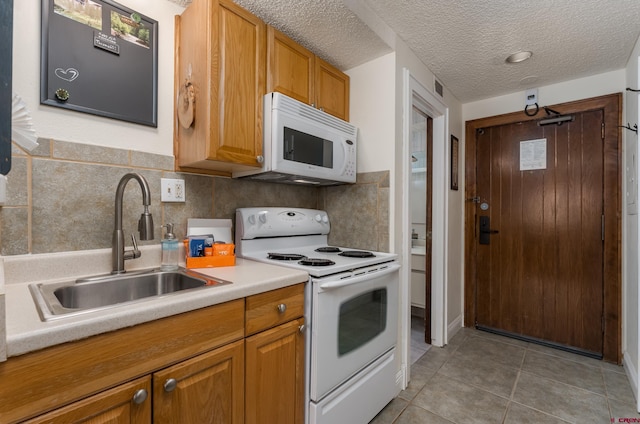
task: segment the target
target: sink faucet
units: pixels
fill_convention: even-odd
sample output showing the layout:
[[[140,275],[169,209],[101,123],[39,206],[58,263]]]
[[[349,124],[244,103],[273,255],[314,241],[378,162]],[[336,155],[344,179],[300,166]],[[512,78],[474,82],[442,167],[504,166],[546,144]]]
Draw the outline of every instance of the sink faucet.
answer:
[[[125,187],[130,179],[136,179],[142,190],[144,210],[138,223],[138,229],[141,240],[153,240],[154,236],[153,229],[153,219],[149,209],[151,202],[151,197],[149,187],[145,178],[141,175],[137,173],[127,173],[121,179],[117,187],[115,202],[115,222],[112,240],[112,274],[120,274],[126,272],[124,268],[124,260],[133,259],[140,257],[141,253],[138,249],[135,237],[132,233],[133,250],[129,251],[125,251],[122,223],[123,196]]]

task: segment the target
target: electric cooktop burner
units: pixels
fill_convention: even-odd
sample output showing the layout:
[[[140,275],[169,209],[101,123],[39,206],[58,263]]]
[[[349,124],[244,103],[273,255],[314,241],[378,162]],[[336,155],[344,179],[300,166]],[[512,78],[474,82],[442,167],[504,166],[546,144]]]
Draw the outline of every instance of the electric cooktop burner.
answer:
[[[320,247],[314,250],[317,252],[326,253],[335,253],[343,251],[340,248],[331,246],[327,246],[325,247]]]
[[[375,256],[372,252],[364,251],[349,250],[339,253],[339,255],[344,257],[359,258],[366,258],[375,257]]]
[[[306,258],[304,255],[297,254],[277,253],[268,253],[268,259],[287,261],[295,261],[300,260]]]
[[[310,258],[306,258],[297,262],[301,265],[310,266],[328,266],[335,265],[335,262],[332,261],[328,259]]]

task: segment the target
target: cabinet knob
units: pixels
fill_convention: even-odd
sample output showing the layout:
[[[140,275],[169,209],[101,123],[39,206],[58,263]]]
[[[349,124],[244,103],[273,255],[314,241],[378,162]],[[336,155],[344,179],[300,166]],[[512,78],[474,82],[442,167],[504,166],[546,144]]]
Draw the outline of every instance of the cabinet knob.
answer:
[[[138,389],[135,393],[132,400],[135,404],[139,405],[143,403],[147,398],[148,394],[147,390],[143,389]]]
[[[167,379],[164,384],[163,387],[166,392],[172,392],[177,386],[177,380],[172,378],[168,379]]]
[[[259,163],[263,163],[264,161],[264,156],[260,155],[259,154],[256,158],[256,161]]]
[[[303,324],[299,326],[299,333],[301,333],[301,334],[305,332],[306,328],[305,324]]]
[[[283,313],[285,312],[287,308],[286,304],[282,303],[277,305],[277,309],[279,313]]]

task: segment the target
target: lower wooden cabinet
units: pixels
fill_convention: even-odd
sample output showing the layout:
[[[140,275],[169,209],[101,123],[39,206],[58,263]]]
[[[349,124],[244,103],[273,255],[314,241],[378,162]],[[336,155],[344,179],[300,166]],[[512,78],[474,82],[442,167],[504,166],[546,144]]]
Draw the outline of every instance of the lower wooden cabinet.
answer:
[[[188,360],[125,384],[74,403],[28,421],[29,424],[66,424],[70,423],[115,424],[148,424],[152,422],[158,424],[203,424],[207,423],[242,424],[244,420],[244,341],[240,340],[231,344]]]
[[[231,344],[157,372],[153,374],[153,423],[158,424],[194,424],[217,423],[240,424],[244,422],[244,342],[240,340]]]
[[[14,358],[0,365],[0,377],[4,377],[0,392],[0,422],[4,423],[59,424],[80,423],[103,424],[215,424],[269,423],[286,424],[304,424],[305,343],[303,309],[305,287],[303,283],[246,298],[234,301],[51,348]],[[245,318],[255,330],[254,334],[245,333]],[[57,365],[45,373],[41,367],[46,362]],[[37,414],[39,409],[51,411],[26,421],[22,421]]]
[[[304,319],[300,318],[254,335],[246,339],[246,354],[245,423],[250,424],[277,423],[282,424],[302,424],[304,420],[304,350],[305,346],[304,327]]]
[[[25,423],[32,424],[54,424],[87,423],[132,424],[151,423],[151,401],[150,397],[151,387],[151,376],[146,376],[74,403],[28,421]]]

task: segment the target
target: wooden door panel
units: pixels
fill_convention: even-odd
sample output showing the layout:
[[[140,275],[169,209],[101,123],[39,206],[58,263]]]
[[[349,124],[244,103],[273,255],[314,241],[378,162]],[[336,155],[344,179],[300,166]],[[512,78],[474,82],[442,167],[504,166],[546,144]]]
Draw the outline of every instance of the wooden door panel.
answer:
[[[147,394],[151,392],[151,378],[146,376],[105,391],[58,409],[46,414],[24,422],[26,424],[63,424],[72,423],[95,424],[151,424],[151,402],[148,398],[138,404],[133,401],[134,395],[140,390],[145,390]]]
[[[477,246],[476,254],[477,268],[477,325],[572,347],[598,354],[602,354],[603,268],[603,247],[601,237],[601,218],[603,211],[603,146],[601,134],[603,115],[601,110],[575,114],[575,122],[540,127],[533,121],[487,128],[477,133],[476,169],[477,191],[481,204],[486,203],[489,209],[478,208],[478,216],[489,216],[492,229],[500,232],[490,236],[490,244]],[[547,159],[545,170],[520,171],[520,141],[546,139]]]
[[[304,420],[304,355],[305,343],[304,336],[299,330],[304,323],[304,318],[299,318],[252,336],[246,339],[246,370],[245,423],[250,424],[272,423],[285,424],[302,424]]]
[[[240,340],[157,372],[153,376],[153,398],[154,404],[153,423],[216,424],[232,424],[244,422],[244,341]],[[165,390],[165,384],[171,379],[175,380],[175,387]]]

